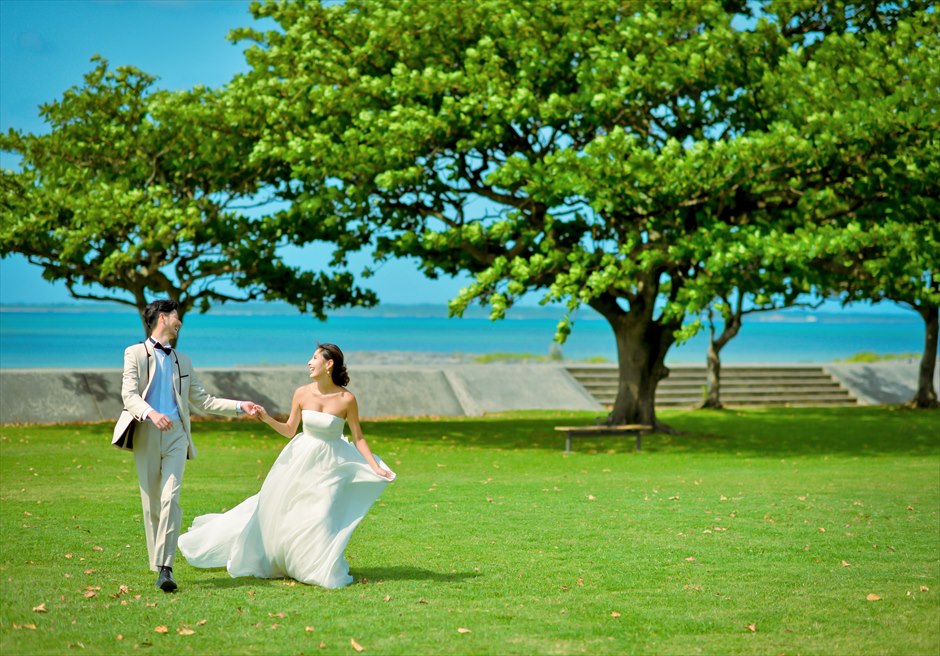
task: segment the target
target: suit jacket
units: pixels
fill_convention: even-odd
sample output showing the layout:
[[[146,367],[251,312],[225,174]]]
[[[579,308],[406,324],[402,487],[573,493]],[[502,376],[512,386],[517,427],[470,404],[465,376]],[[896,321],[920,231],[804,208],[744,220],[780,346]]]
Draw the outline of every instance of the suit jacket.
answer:
[[[122,389],[124,407],[113,432],[112,445],[133,451],[133,435],[138,424],[143,421],[143,415],[150,407],[145,398],[150,386],[156,364],[152,342],[147,341],[133,345],[125,349]],[[173,361],[173,390],[183,428],[189,440],[187,458],[194,458],[197,452],[191,436],[190,403],[199,412],[232,416],[237,416],[237,401],[219,398],[209,395],[196,376],[189,358],[174,348],[169,356]]]

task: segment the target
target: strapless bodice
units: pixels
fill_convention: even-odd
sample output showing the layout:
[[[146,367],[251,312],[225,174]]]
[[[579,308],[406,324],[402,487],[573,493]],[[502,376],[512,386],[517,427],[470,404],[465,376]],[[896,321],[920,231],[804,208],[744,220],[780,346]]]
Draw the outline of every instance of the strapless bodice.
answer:
[[[314,410],[308,410],[304,409],[302,413],[303,433],[307,436],[326,441],[340,439],[345,423],[345,419],[326,413]]]

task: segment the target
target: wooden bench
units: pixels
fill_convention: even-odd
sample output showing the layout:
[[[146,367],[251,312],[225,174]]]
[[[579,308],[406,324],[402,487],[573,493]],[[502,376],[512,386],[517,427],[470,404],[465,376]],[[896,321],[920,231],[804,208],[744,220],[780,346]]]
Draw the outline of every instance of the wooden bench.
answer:
[[[599,425],[577,426],[557,426],[553,429],[557,431],[562,431],[566,433],[566,440],[565,453],[571,453],[571,438],[576,437],[603,436],[614,436],[631,435],[636,437],[636,450],[641,451],[641,437],[642,433],[651,431],[654,427],[648,425],[632,424],[626,425]]]

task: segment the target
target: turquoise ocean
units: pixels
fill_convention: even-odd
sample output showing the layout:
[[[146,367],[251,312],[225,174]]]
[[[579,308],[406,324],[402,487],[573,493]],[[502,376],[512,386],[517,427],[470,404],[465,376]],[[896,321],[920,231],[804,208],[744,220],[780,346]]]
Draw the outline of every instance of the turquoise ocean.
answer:
[[[507,319],[491,322],[483,312],[471,312],[464,318],[446,318],[446,309],[435,306],[392,306],[363,310],[337,311],[324,323],[289,308],[262,306],[222,308],[206,314],[190,313],[185,318],[179,346],[200,367],[304,365],[318,342],[334,342],[349,354],[350,365],[383,362],[383,354],[396,353],[395,362],[426,360],[428,354],[455,354],[474,355],[498,352],[549,355],[560,311],[550,308],[512,308]],[[749,315],[739,335],[721,351],[724,364],[769,363],[820,363],[843,359],[865,350],[883,354],[922,353],[924,334],[923,320],[913,312],[866,313],[790,311]],[[121,368],[123,348],[144,338],[136,311],[98,304],[54,306],[0,306],[0,368]],[[616,362],[615,342],[609,325],[597,315],[582,311],[567,342],[560,348],[565,361],[601,357]],[[704,331],[690,341],[672,349],[666,363],[704,364],[708,336]]]

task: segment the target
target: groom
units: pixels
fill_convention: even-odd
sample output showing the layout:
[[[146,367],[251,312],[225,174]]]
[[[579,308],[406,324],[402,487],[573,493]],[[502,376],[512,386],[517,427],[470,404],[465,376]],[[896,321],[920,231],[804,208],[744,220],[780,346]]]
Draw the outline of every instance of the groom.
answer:
[[[255,417],[259,407],[252,402],[223,399],[209,395],[196,377],[190,359],[170,346],[177,338],[182,325],[178,315],[178,302],[171,300],[156,300],[145,308],[143,318],[150,335],[148,339],[125,349],[122,390],[124,407],[113,433],[112,445],[133,451],[139,482],[148,551],[151,569],[160,573],[155,586],[166,592],[174,592],[178,587],[171,573],[182,522],[179,496],[186,460],[196,456],[190,425],[190,403],[209,413],[234,416],[244,413]]]

